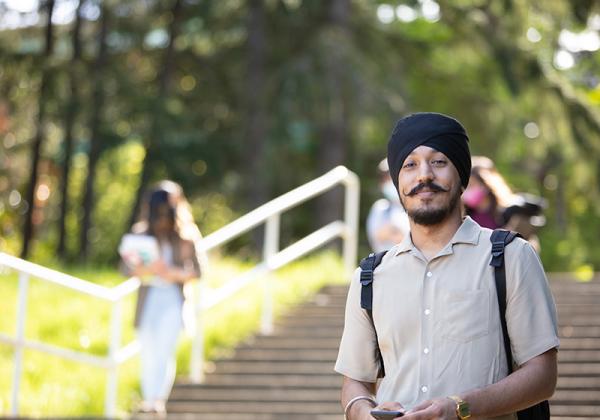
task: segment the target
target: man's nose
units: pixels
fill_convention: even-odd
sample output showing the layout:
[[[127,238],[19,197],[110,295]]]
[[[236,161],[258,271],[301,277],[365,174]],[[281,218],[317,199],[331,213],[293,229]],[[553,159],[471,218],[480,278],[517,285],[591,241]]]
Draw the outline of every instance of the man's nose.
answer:
[[[419,165],[418,174],[418,181],[421,183],[433,180],[434,176],[432,169],[428,162],[424,162],[423,164]]]

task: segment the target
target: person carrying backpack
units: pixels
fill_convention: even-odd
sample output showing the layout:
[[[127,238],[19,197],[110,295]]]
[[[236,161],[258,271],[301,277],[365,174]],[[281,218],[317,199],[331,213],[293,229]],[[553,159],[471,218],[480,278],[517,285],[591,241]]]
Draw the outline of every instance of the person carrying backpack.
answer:
[[[542,266],[537,254],[527,242],[506,231],[494,233],[461,214],[460,197],[467,185],[471,167],[471,159],[466,131],[456,119],[438,113],[415,113],[398,121],[388,144],[388,161],[391,176],[410,221],[410,234],[384,254],[373,254],[361,263],[350,286],[346,305],[345,324],[335,368],[343,377],[341,401],[346,417],[351,420],[372,419],[371,410],[398,410],[406,420],[417,419],[536,419],[549,418],[547,399],[554,393],[557,377],[557,351],[559,344],[555,304]]]

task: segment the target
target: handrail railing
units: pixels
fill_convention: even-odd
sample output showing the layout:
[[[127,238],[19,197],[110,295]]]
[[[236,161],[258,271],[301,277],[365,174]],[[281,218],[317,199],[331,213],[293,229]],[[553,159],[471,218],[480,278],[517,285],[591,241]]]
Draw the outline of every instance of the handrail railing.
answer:
[[[0,253],[0,266],[4,266],[19,272],[19,286],[17,310],[17,325],[15,337],[0,332],[0,341],[14,347],[14,357],[13,380],[11,398],[11,416],[18,416],[18,399],[23,362],[23,353],[26,348],[67,359],[106,369],[108,374],[105,399],[105,415],[112,418],[116,413],[118,366],[136,354],[139,347],[136,339],[121,348],[121,303],[123,298],[137,290],[140,283],[138,279],[131,278],[115,287],[110,288],[92,283],[9,255],[4,253]],[[112,306],[109,351],[107,356],[100,356],[26,339],[24,329],[27,311],[27,296],[30,276],[109,302]]]
[[[106,369],[108,373],[105,401],[105,417],[114,417],[116,413],[117,373],[118,366],[137,354],[139,350],[139,344],[136,339],[121,348],[121,327],[122,300],[140,287],[139,279],[131,278],[117,286],[110,288],[95,284],[0,252],[0,266],[4,266],[19,272],[19,286],[15,337],[0,332],[0,341],[14,347],[13,388],[11,398],[11,416],[18,416],[18,397],[23,361],[23,353],[26,348]],[[193,382],[201,382],[203,378],[203,343],[202,312],[224,300],[254,280],[281,267],[315,249],[339,237],[344,240],[343,253],[346,274],[349,279],[356,263],[359,202],[359,181],[356,175],[343,166],[339,166],[324,175],[265,204],[200,240],[196,246],[204,252],[224,244],[262,223],[266,223],[262,262],[218,289],[198,293],[199,299],[194,306],[197,328],[192,347],[190,378]],[[30,276],[53,283],[109,302],[112,306],[109,347],[107,356],[93,355],[25,338],[25,324],[27,309],[27,296]],[[344,221],[334,221],[310,234],[284,249],[279,251],[279,216],[285,211],[331,189],[340,184],[345,185]],[[272,299],[268,276],[265,287],[261,328],[263,333],[272,332]]]
[[[346,274],[349,279],[356,265],[358,229],[359,201],[359,180],[355,173],[342,166],[338,166],[327,173],[259,207],[217,231],[203,238],[197,245],[200,250],[207,251],[228,242],[262,223],[266,223],[264,238],[262,261],[257,265],[241,275],[229,281],[219,289],[209,292],[199,293],[199,300],[196,305],[197,329],[193,340],[190,372],[190,380],[195,383],[203,381],[203,346],[202,311],[222,301],[261,276],[282,266],[339,237],[344,240],[343,253]],[[280,216],[283,212],[331,189],[341,183],[345,188],[344,211],[344,221],[334,221],[284,249],[279,251],[279,224]],[[270,282],[267,276],[265,283],[263,310],[261,321],[261,331],[266,334],[272,332],[272,300]]]

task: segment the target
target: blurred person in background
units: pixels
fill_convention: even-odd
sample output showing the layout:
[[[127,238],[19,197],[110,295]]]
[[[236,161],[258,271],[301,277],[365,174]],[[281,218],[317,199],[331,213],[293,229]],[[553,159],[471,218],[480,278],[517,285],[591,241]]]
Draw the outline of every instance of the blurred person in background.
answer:
[[[545,204],[544,200],[531,194],[519,193],[513,193],[511,189],[496,168],[492,160],[483,156],[472,156],[472,168],[468,186],[461,197],[467,214],[482,227],[486,227],[491,229],[502,228],[519,232],[539,253],[540,247],[539,240],[536,234],[538,228],[545,224],[545,219],[543,215]]]
[[[141,388],[143,400],[139,408],[141,412],[165,414],[165,404],[174,382],[176,370],[176,350],[178,338],[183,326],[182,312],[184,301],[184,285],[190,281],[199,278],[201,273],[200,260],[195,244],[201,237],[200,232],[193,219],[190,206],[183,193],[181,186],[171,181],[163,181],[148,192],[141,211],[141,219],[132,227],[132,233],[123,237],[135,240],[155,241],[156,255],[142,256],[120,249],[122,260],[121,266],[124,274],[142,279],[136,311],[135,322],[141,347]]]
[[[373,252],[380,252],[389,249],[402,241],[409,231],[409,222],[408,217],[401,204],[396,190],[390,176],[388,166],[387,159],[384,159],[378,164],[379,186],[384,198],[379,199],[372,205],[367,218],[367,234],[369,243]]]

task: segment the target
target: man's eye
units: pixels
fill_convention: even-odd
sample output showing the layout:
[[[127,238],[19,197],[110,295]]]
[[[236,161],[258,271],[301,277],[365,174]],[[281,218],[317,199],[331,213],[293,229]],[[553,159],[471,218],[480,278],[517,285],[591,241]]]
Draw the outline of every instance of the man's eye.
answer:
[[[434,160],[432,163],[436,166],[442,166],[446,164],[446,160],[440,159],[438,160]]]
[[[409,168],[414,166],[416,165],[412,162],[406,162],[403,166],[403,168]]]

